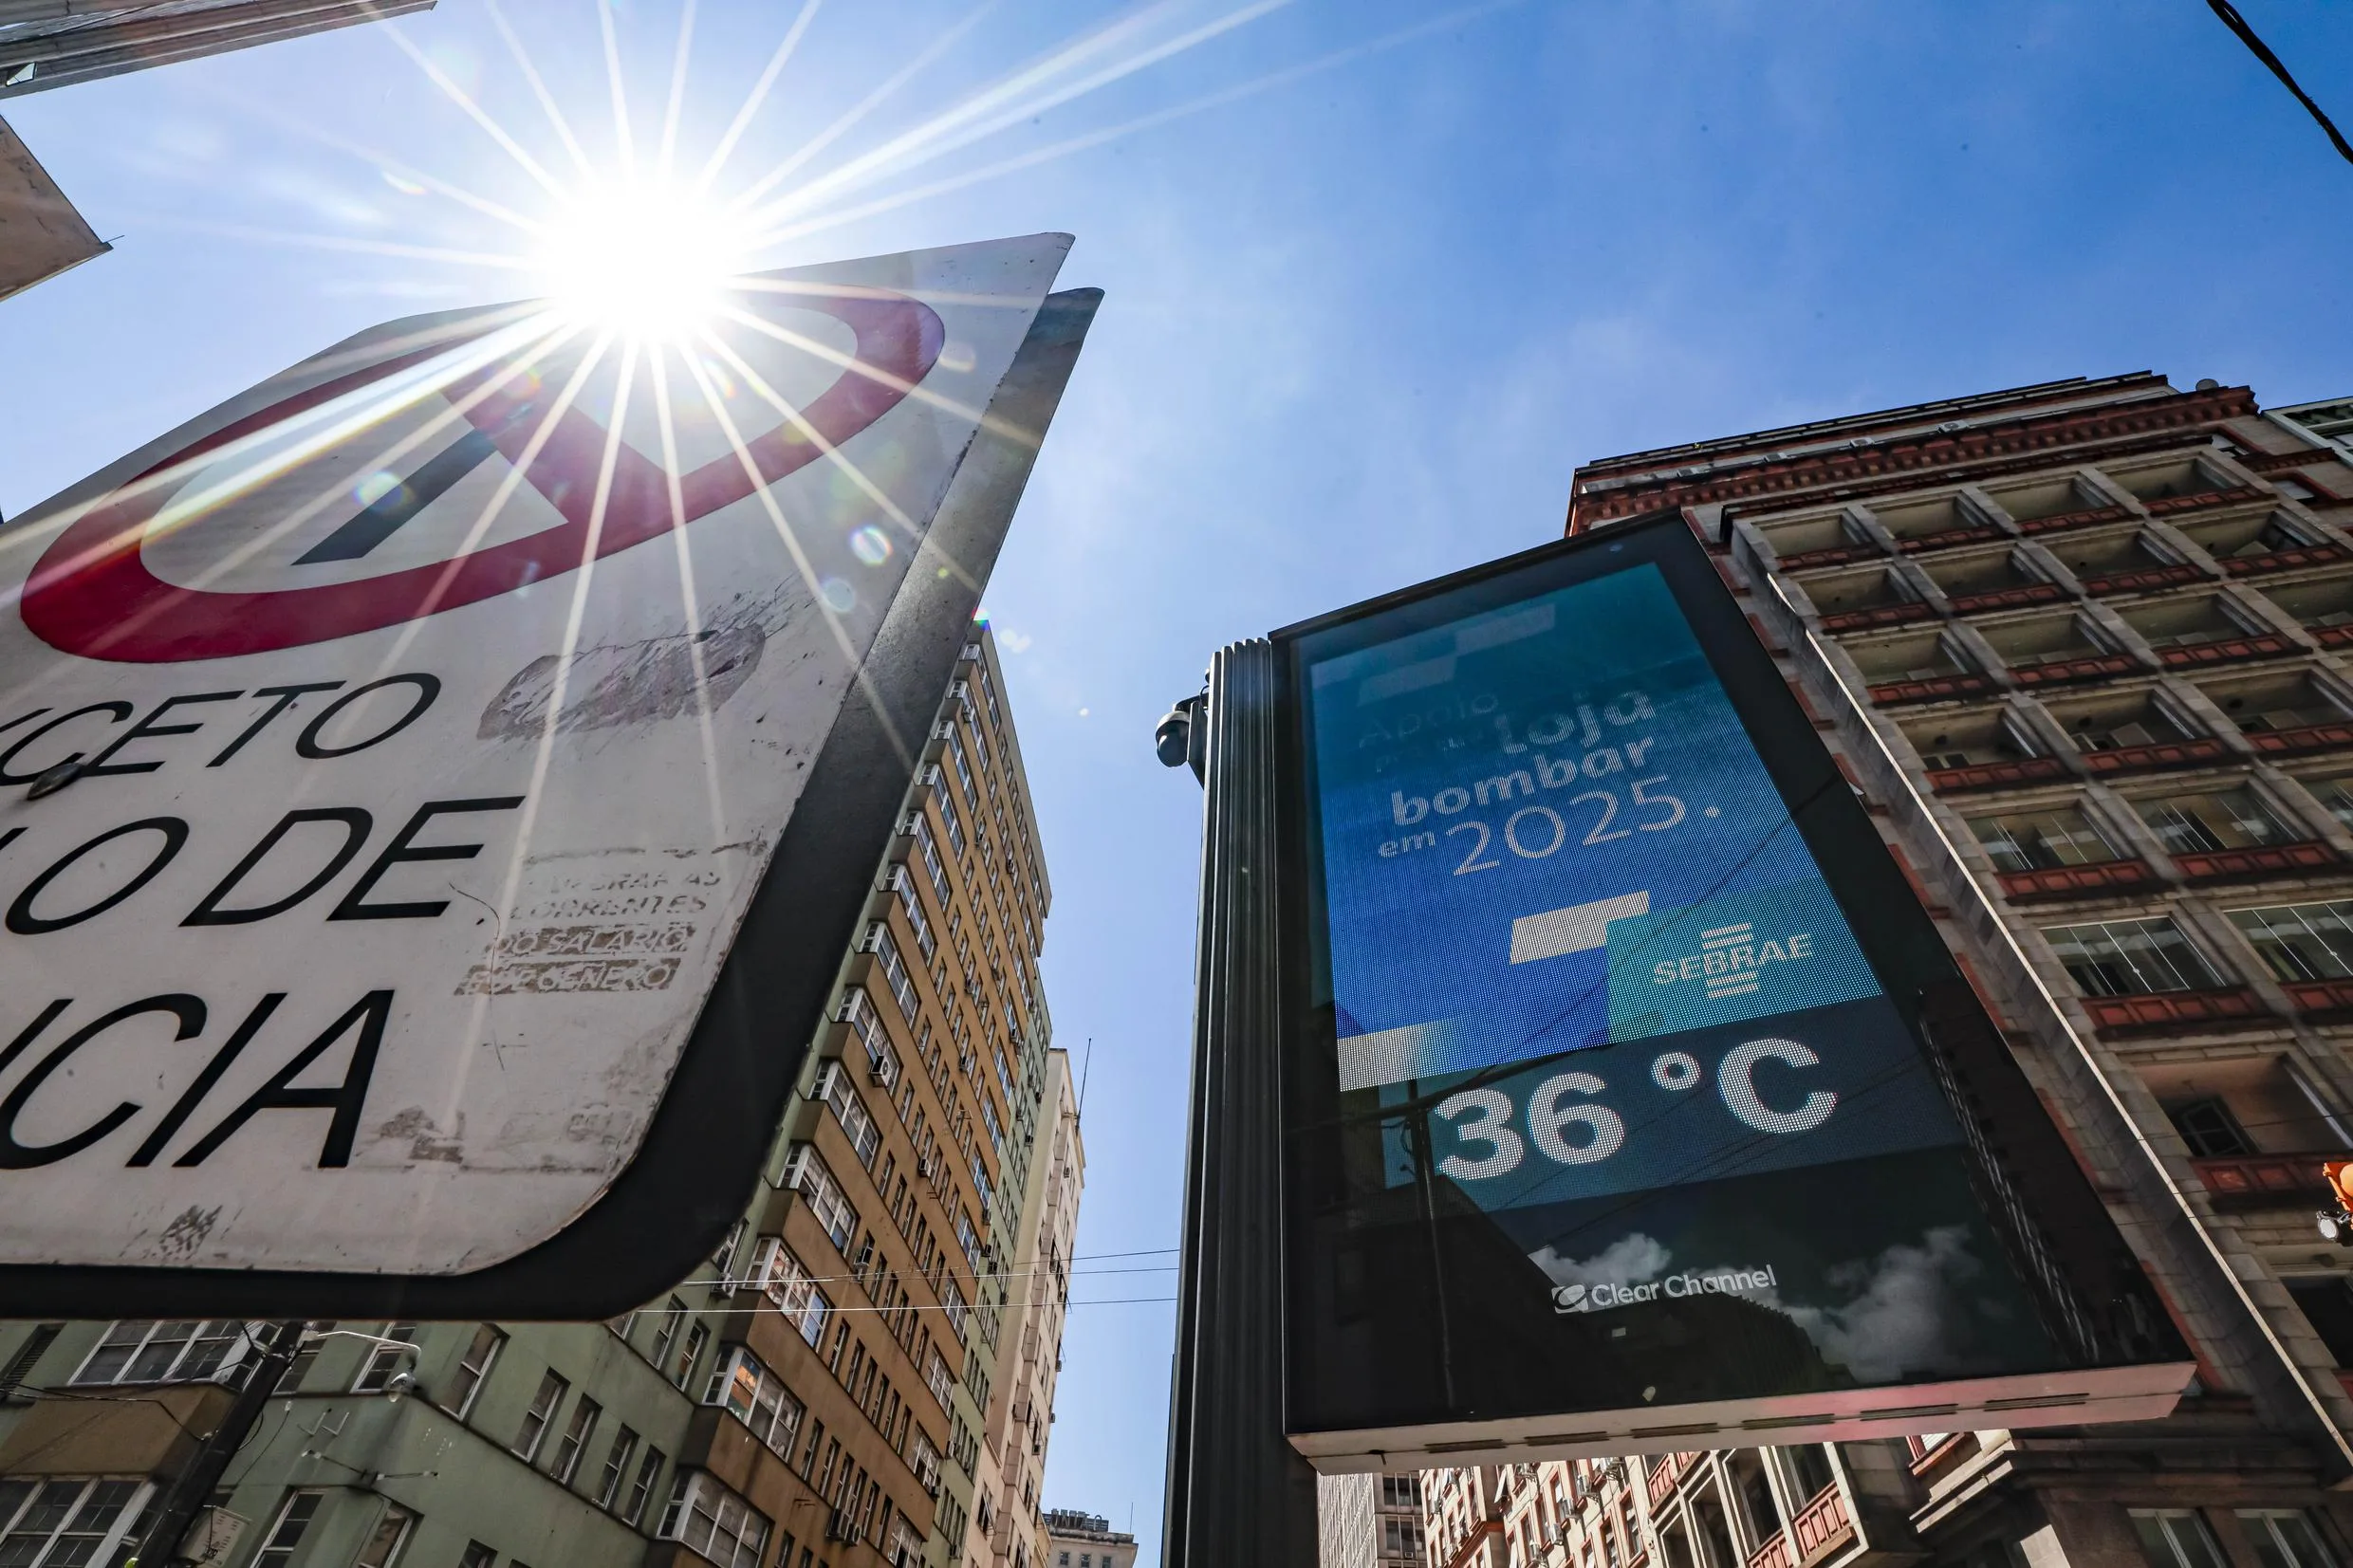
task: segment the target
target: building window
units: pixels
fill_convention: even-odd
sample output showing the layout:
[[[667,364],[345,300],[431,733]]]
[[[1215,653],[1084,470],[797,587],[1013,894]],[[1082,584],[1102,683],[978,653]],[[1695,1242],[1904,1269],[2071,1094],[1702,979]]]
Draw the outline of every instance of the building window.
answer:
[[[2344,979],[2353,975],[2353,901],[2339,900],[2230,911],[2228,915],[2279,980],[2286,982]]]
[[[937,955],[937,940],[923,911],[913,878],[904,863],[893,867],[889,880],[890,888],[897,895],[926,963],[932,962]]]
[[[2241,1510],[2236,1514],[2264,1568],[2333,1568],[2332,1559],[2323,1545],[2307,1516],[2300,1510]]]
[[[511,1450],[528,1463],[533,1460],[569,1386],[567,1380],[551,1370],[544,1374],[542,1382],[527,1411]]]
[[[2168,1115],[2196,1158],[2223,1158],[2244,1156],[2257,1151],[2224,1101],[2214,1096],[2168,1108]]]
[[[2133,802],[2140,817],[2158,833],[2171,855],[2209,853],[2286,842],[2297,837],[2251,787],[2242,786],[2231,790],[2205,794],[2174,795]]]
[[[2223,984],[2213,968],[2168,915],[2141,919],[2100,922],[2044,929],[2043,933],[2081,991],[2087,996],[2115,996],[2214,988]]]
[[[497,1554],[492,1548],[476,1540],[470,1540],[458,1561],[458,1568],[493,1568]]]
[[[1999,871],[2016,873],[2118,859],[2118,852],[2081,810],[2071,805],[1970,820],[1969,825]]]
[[[649,1359],[658,1369],[666,1364],[671,1347],[676,1337],[687,1311],[684,1303],[677,1297],[671,1297],[658,1318],[657,1330]]]
[[[2224,1568],[2223,1559],[2203,1519],[2194,1510],[2132,1510],[2128,1512],[2152,1568]]]
[[[112,1324],[102,1342],[68,1381],[76,1385],[204,1381],[239,1363],[250,1343],[241,1320],[121,1320]]]
[[[806,1409],[786,1387],[782,1379],[747,1348],[737,1345],[716,1370],[705,1395],[704,1403],[724,1407],[778,1456],[789,1462]]]
[[[560,1485],[568,1485],[577,1471],[582,1454],[591,1440],[602,1413],[601,1405],[584,1394],[575,1404],[550,1467],[550,1474]]]
[[[839,1183],[811,1144],[796,1145],[787,1166],[785,1187],[800,1192],[823,1229],[845,1258],[858,1230],[859,1216],[843,1193]]]
[[[462,1419],[468,1415],[507,1339],[507,1336],[492,1324],[479,1324],[453,1377],[448,1392],[446,1408]]]
[[[738,1218],[732,1227],[712,1259],[712,1264],[718,1277],[717,1283],[724,1289],[732,1287],[731,1273],[738,1248],[750,1224],[749,1218]]]
[[[870,926],[865,947],[876,958],[878,966],[907,1026],[912,1029],[916,1024],[919,1001],[909,972],[887,928],[878,920]]]
[[[642,1519],[662,1469],[665,1456],[658,1448],[648,1446],[631,1486],[627,1504],[623,1512],[624,1522],[633,1526],[638,1525]]]
[[[710,1339],[710,1330],[698,1320],[690,1327],[670,1374],[670,1380],[681,1390],[687,1387]]]
[[[288,1493],[250,1568],[287,1568],[325,1495],[323,1490],[304,1489]]]
[[[102,1550],[118,1540],[133,1521],[133,1504],[142,1499],[147,1489],[138,1479],[52,1480],[0,1479],[0,1561],[25,1568],[76,1568],[96,1559]]]
[[[2311,1277],[2290,1277],[2282,1282],[2340,1368],[2353,1368],[2353,1284],[2342,1274]]]
[[[352,1388],[353,1393],[380,1393],[392,1377],[403,1368],[414,1364],[415,1352],[398,1349],[395,1345],[379,1343],[371,1347],[369,1356]],[[381,1337],[413,1346],[417,1341],[419,1326],[416,1321],[388,1323],[383,1326]]]
[[[375,1528],[354,1560],[353,1568],[395,1568],[413,1529],[417,1515],[398,1505],[387,1502]]]
[[[880,1145],[880,1131],[850,1081],[851,1075],[839,1059],[824,1061],[811,1089],[809,1097],[826,1102],[862,1165],[871,1170]]]
[[[888,1090],[899,1079],[899,1064],[886,1034],[864,988],[851,987],[845,992],[840,1017],[848,1024],[860,1042],[867,1058],[869,1080]]]
[[[620,1495],[640,1438],[636,1431],[624,1423],[616,1434],[603,1466],[595,1500],[599,1507],[611,1508]]]
[[[831,1304],[799,1259],[779,1240],[769,1239],[761,1273],[762,1287],[769,1300],[812,1348],[821,1345]]]
[[[722,1568],[757,1568],[771,1522],[706,1471],[696,1471],[679,1476],[658,1534],[662,1539],[677,1540]]]

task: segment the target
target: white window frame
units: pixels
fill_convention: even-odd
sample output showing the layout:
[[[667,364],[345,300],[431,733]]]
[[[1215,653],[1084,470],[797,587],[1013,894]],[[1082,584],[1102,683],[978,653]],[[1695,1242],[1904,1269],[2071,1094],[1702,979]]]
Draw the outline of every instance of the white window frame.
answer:
[[[469,1416],[508,1341],[508,1336],[494,1324],[485,1322],[478,1325],[460,1359],[454,1379],[472,1378],[449,1409],[461,1421]],[[473,1358],[485,1334],[491,1337],[488,1351],[477,1367]]]
[[[523,1426],[509,1449],[528,1464],[534,1462],[571,1389],[568,1379],[550,1368],[544,1373],[542,1381],[525,1413]]]
[[[404,1353],[388,1344],[372,1344],[349,1391],[356,1393],[381,1393],[392,1377],[407,1364],[414,1364],[415,1351]],[[421,1324],[415,1321],[392,1321],[382,1325],[380,1338],[396,1340],[412,1347],[417,1344]]]
[[[81,1477],[25,1476],[0,1478],[0,1540],[12,1533],[19,1521],[53,1487],[73,1486],[78,1488],[32,1561],[41,1564],[95,1499],[101,1487],[128,1487],[85,1563],[105,1563],[114,1557],[149,1501],[155,1487],[142,1478],[119,1476]],[[6,1500],[4,1488],[13,1482],[27,1488],[11,1504]],[[73,1532],[76,1540],[88,1539],[88,1532]]]
[[[656,1534],[658,1539],[677,1541],[721,1568],[758,1568],[774,1522],[706,1470],[681,1471]]]
[[[296,1487],[288,1490],[274,1514],[258,1549],[250,1561],[250,1568],[287,1568],[299,1549],[328,1493],[325,1487]],[[299,1506],[307,1499],[309,1504],[298,1521],[294,1518]],[[280,1540],[290,1522],[293,1525],[290,1538]]]
[[[228,1382],[230,1374],[245,1362],[255,1346],[254,1325],[245,1320],[166,1320],[122,1319],[114,1321],[67,1381],[70,1386],[114,1386],[183,1382]],[[189,1325],[191,1330],[159,1375],[132,1378],[126,1375],[157,1341],[160,1330]],[[92,1375],[92,1368],[110,1348],[120,1348],[120,1334],[135,1325],[144,1325],[117,1372],[110,1375]],[[228,1339],[219,1358],[195,1373],[188,1370],[193,1362],[201,1362],[203,1349],[220,1344]]]
[[[352,1568],[396,1568],[406,1546],[413,1537],[419,1517],[417,1512],[387,1500],[375,1526],[355,1560]],[[380,1555],[372,1558],[368,1555],[382,1538],[387,1523],[395,1527],[389,1545]]]

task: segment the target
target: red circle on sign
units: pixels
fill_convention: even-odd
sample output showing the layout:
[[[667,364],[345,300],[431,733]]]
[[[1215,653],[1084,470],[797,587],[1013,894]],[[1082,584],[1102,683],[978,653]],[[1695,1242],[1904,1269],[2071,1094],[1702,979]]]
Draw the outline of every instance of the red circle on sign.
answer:
[[[792,422],[745,444],[750,462],[732,452],[678,477],[682,507],[674,514],[668,474],[617,439],[602,525],[593,512],[608,436],[593,420],[569,405],[531,452],[541,421],[528,418],[539,387],[514,385],[524,366],[493,366],[443,389],[454,399],[494,385],[464,414],[565,520],[529,535],[435,563],[341,583],[263,592],[213,592],[169,583],[147,570],[140,554],[147,528],[169,496],[165,485],[93,508],[59,534],[28,577],[19,610],[28,629],[64,653],[119,662],[171,662],[273,652],[380,629],[503,595],[637,545],[742,499],[781,479],[874,424],[927,375],[943,346],[944,326],[930,306],[902,295],[797,296],[794,304],[834,316],[856,334],[855,361]],[[309,388],[223,427],[143,471],[133,484],[449,350],[439,343]]]

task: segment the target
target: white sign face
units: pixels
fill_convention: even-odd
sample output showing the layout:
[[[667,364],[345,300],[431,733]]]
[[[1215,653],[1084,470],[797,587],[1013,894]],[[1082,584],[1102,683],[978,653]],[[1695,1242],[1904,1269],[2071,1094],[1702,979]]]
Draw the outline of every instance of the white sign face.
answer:
[[[368,331],[190,424],[0,534],[0,1263],[453,1275],[512,1259],[583,1214],[637,1152],[824,737],[1070,242],[1048,235],[772,273],[738,293],[695,348],[632,346],[522,308],[415,319]]]

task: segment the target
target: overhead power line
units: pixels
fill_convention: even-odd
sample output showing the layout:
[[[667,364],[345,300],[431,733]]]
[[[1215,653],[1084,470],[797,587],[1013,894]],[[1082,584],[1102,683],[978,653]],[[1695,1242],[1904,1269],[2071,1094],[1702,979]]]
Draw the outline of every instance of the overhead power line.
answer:
[[[2210,9],[2297,99],[2324,130],[2338,152],[2349,162],[2353,162],[2353,146],[2316,101],[2300,86],[2283,62],[2260,38],[2229,0],[2206,0]]]

